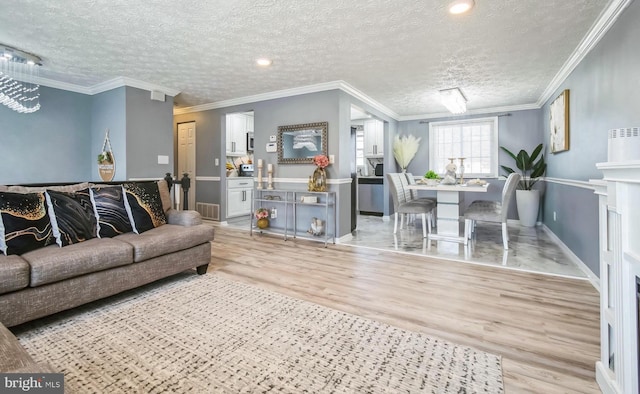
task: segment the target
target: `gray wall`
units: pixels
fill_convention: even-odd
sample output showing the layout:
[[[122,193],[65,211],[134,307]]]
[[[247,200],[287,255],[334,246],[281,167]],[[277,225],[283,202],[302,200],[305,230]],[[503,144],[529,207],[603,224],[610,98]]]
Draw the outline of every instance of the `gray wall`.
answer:
[[[640,101],[633,96],[640,90],[640,75],[638,68],[640,57],[638,46],[640,39],[640,2],[633,2],[605,36],[563,83],[543,107],[543,119],[545,147],[549,137],[549,103],[564,89],[570,89],[570,150],[548,156],[547,176],[586,181],[591,178],[600,179],[603,175],[595,167],[595,163],[607,161],[607,131],[612,128],[640,126]],[[598,210],[597,201],[590,190],[566,186],[548,184],[544,200],[544,222],[595,274],[599,275],[598,227]],[[557,221],[553,221],[553,211],[557,212]]]
[[[173,115],[173,97],[167,95],[164,102],[151,100],[149,91],[139,89],[131,87],[126,87],[126,162],[127,178],[163,178],[167,172],[173,174],[174,164]],[[169,164],[158,164],[158,155],[169,156]]]
[[[126,91],[125,86],[87,97],[91,102],[91,146],[87,150],[91,152],[91,162],[90,160],[91,173],[89,179],[96,181],[101,181],[98,171],[97,156],[101,151],[105,138],[106,130],[109,129],[109,138],[115,162],[116,171],[113,181],[122,181],[127,179],[127,175],[126,171],[127,167],[126,124]],[[84,165],[89,164],[85,162]]]
[[[116,172],[114,180],[125,180],[131,177],[160,178],[173,169],[172,97],[165,102],[150,101],[150,92],[133,88],[118,88],[92,96],[41,86],[41,110],[31,114],[20,114],[0,105],[0,184],[51,183],[59,182],[98,181],[97,158],[103,144],[106,129],[110,129],[110,139],[116,162]],[[170,156],[170,165],[157,165],[157,157],[161,154]]]
[[[25,183],[41,183],[67,181],[72,182],[90,179],[91,166],[87,165],[92,156],[89,147],[91,143],[90,127],[91,123],[91,103],[90,96],[41,86],[41,110],[31,114],[20,114],[0,104],[0,169],[0,184]]]

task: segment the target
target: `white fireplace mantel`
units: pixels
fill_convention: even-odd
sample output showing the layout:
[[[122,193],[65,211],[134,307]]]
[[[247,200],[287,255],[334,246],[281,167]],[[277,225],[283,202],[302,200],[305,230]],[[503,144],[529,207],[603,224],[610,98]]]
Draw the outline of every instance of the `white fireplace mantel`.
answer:
[[[603,393],[639,393],[638,308],[638,278],[640,278],[640,161],[597,163],[597,168],[603,172],[603,179],[590,181],[599,197],[600,274],[601,346],[601,358],[596,364],[596,378]]]

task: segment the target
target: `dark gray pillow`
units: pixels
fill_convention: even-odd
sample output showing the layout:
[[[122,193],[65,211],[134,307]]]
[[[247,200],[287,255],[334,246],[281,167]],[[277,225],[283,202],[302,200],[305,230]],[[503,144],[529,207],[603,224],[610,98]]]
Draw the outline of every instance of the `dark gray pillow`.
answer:
[[[91,189],[92,196],[98,222],[98,233],[100,237],[112,237],[132,231],[132,227],[125,207],[124,194],[122,187],[105,186],[107,187],[95,187]]]
[[[54,226],[54,233],[60,246],[65,246],[88,240],[97,237],[97,222],[89,190],[88,188],[74,193],[60,192],[48,190],[49,200],[53,211],[52,222]]]

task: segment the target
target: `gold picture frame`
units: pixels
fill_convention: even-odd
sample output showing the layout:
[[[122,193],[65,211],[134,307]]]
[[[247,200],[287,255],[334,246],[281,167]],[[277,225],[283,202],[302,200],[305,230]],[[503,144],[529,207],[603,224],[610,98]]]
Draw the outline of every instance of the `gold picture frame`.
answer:
[[[569,123],[569,90],[566,89],[550,104],[550,142],[549,144],[551,153],[556,153],[568,150],[569,148],[569,138],[570,134]]]

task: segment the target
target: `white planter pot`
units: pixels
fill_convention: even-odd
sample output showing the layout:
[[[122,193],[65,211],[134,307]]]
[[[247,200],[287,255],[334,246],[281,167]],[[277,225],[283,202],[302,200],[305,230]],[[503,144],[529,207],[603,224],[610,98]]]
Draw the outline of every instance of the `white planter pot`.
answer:
[[[535,226],[538,216],[540,198],[540,194],[539,190],[516,190],[516,202],[520,223],[523,226],[530,227]]]

